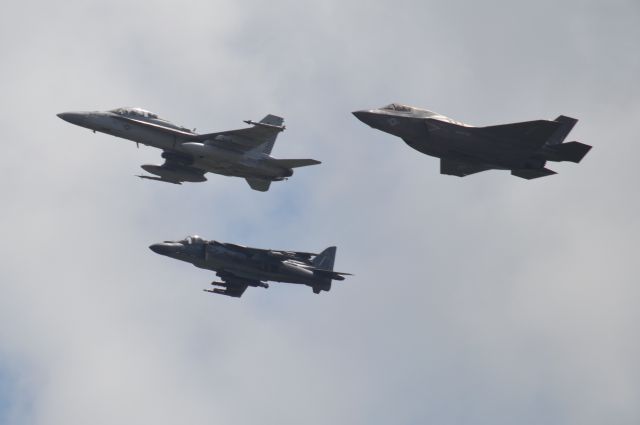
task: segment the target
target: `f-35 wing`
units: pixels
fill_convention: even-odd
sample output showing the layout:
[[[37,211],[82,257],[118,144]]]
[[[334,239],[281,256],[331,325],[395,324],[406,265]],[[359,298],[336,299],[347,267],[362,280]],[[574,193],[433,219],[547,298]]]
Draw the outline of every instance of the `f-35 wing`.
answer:
[[[555,133],[564,125],[558,121],[537,120],[532,121],[474,128],[472,131],[482,135],[492,137],[494,145],[501,148],[500,156],[505,160],[509,160],[526,159],[542,148],[548,141],[553,140]]]
[[[285,129],[283,122],[283,118],[273,115],[268,115],[259,122],[255,122],[250,120],[244,121],[248,124],[252,125],[252,127],[241,129],[198,135],[189,140],[205,141],[209,144],[215,145],[219,144],[227,148],[233,148],[240,151],[249,151],[262,146],[261,151],[267,154],[270,154],[278,134]]]
[[[492,169],[492,167],[480,163],[468,162],[463,161],[459,160],[441,159],[440,163],[441,167],[440,173],[443,174],[452,175],[462,177],[472,174]]]

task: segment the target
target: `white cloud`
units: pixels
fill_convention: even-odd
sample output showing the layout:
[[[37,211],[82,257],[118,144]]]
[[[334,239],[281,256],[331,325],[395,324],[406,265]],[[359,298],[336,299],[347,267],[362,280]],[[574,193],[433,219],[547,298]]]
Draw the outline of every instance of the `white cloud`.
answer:
[[[5,102],[0,107],[5,143],[0,163],[4,172],[0,290],[0,377],[11,377],[12,409],[0,416],[12,423],[294,423],[599,423],[634,424],[640,420],[636,328],[635,241],[639,235],[634,121],[640,108],[635,81],[640,62],[630,51],[630,40],[638,40],[638,5],[621,1],[603,10],[599,3],[442,3],[284,2],[208,2],[12,4],[0,19],[0,49],[6,65],[0,72]],[[249,190],[244,181],[212,175],[206,184],[176,187],[135,180],[139,164],[160,161],[156,151],[72,127],[54,116],[63,110],[112,108],[123,104],[148,107],[177,122],[203,131],[229,128],[271,112],[285,115],[287,128],[273,151],[277,157],[318,157],[324,164],[302,170],[264,195]],[[523,182],[499,171],[460,179],[438,175],[438,161],[415,153],[400,141],[362,125],[348,112],[393,101],[415,104],[479,125],[572,114],[581,119],[571,136],[595,146],[582,164],[553,164],[561,174],[538,181]],[[200,293],[211,274],[155,255],[146,248],[152,242],[191,234],[263,247],[314,250],[338,244],[337,268],[356,275],[319,297],[300,287],[281,285],[248,291],[240,301]]]

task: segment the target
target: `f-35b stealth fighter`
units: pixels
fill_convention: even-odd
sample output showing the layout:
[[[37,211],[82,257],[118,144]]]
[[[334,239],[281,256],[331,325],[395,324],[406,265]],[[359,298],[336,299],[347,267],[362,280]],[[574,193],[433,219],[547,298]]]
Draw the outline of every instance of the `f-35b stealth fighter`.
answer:
[[[163,150],[162,156],[165,160],[162,165],[142,165],[142,169],[156,176],[137,176],[142,178],[177,184],[184,182],[199,182],[206,181],[204,174],[208,172],[229,176],[244,177],[253,190],[267,191],[272,181],[280,181],[292,176],[294,168],[318,164],[321,162],[313,159],[277,159],[269,156],[278,134],[285,129],[282,118],[270,114],[259,122],[244,121],[252,127],[242,129],[205,134],[198,134],[191,130],[174,124],[151,112],[138,108],[119,108],[103,112],[68,112],[57,114],[60,118],[73,124],[126,139]]]
[[[575,141],[562,143],[578,120],[561,115],[553,121],[541,120],[482,127],[474,127],[424,109],[394,103],[378,109],[357,111],[352,113],[361,121],[374,128],[400,137],[411,147],[425,154],[440,158],[440,173],[462,177],[491,169],[510,170],[512,175],[526,179],[532,179],[557,173],[545,167],[547,161],[567,161],[579,163],[592,147]]]
[[[295,283],[310,286],[315,294],[330,290],[332,280],[345,280],[344,275],[350,274],[333,271],[336,247],[329,247],[319,254],[303,252],[270,250],[253,248],[227,243],[205,240],[197,236],[192,236],[180,241],[170,241],[154,244],[149,247],[153,252],[190,263],[200,268],[216,271],[216,275],[223,281],[218,282],[214,281],[211,285],[220,287],[204,291],[240,298],[248,286],[268,288],[268,281]]]

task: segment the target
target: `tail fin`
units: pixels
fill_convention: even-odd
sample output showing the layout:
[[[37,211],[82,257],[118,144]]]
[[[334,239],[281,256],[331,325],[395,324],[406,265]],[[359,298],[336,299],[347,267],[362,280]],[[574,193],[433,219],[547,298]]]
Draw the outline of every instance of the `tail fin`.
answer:
[[[327,248],[315,257],[312,261],[313,266],[319,269],[331,271],[333,270],[337,248],[334,246]]]
[[[577,119],[561,115],[554,120],[562,125],[557,129],[547,141],[546,144],[549,145],[558,145],[562,143],[578,121]]]
[[[283,126],[284,119],[281,117],[270,114],[269,114],[263,118],[260,122],[260,123],[265,124],[281,127]]]
[[[279,132],[273,132],[270,134],[266,135],[264,143],[260,147],[262,152],[268,155],[270,154],[274,146],[278,133]],[[269,126],[279,127],[282,128],[283,126],[284,119],[281,117],[269,114],[262,119],[258,124],[265,124]]]
[[[592,147],[589,145],[581,143],[576,141],[564,143],[554,146],[553,145],[553,149],[559,156],[560,160],[564,161],[568,161],[576,163],[579,163]]]

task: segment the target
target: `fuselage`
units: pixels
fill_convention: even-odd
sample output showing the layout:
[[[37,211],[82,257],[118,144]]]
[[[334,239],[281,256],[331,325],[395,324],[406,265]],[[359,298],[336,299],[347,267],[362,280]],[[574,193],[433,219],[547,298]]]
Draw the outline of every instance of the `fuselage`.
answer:
[[[261,250],[253,252],[234,245],[225,244],[214,241],[207,241],[197,237],[189,237],[181,241],[169,241],[159,244],[155,244],[150,247],[154,252],[176,259],[190,263],[199,268],[215,271],[222,275],[227,274],[253,281],[271,281],[303,284],[313,286],[321,283],[321,279],[314,276],[312,264],[292,258],[277,258],[265,251]]]
[[[73,124],[93,130],[173,153],[184,158],[188,165],[209,172],[231,176],[266,178],[272,180],[281,180],[292,175],[292,170],[278,166],[270,155],[260,152],[247,152],[237,151],[223,147],[219,144],[211,144],[198,139],[198,134],[184,127],[176,125],[151,112],[138,108],[119,108],[109,111],[79,112],[69,112],[58,114],[59,117]],[[225,136],[219,136],[222,142]]]
[[[422,153],[442,159],[471,161],[497,169],[541,168],[546,160],[556,160],[552,153],[542,146],[532,154],[531,149],[514,142],[513,138],[503,137],[490,131],[490,127],[475,127],[452,119],[437,113],[423,109],[397,104],[392,104],[382,108],[359,111],[352,113],[359,119],[371,127],[399,137],[414,149]]]

